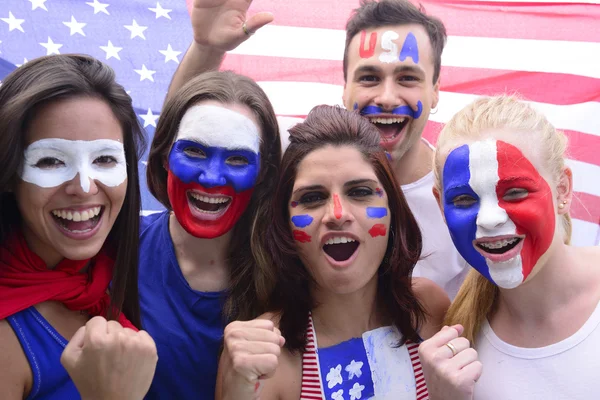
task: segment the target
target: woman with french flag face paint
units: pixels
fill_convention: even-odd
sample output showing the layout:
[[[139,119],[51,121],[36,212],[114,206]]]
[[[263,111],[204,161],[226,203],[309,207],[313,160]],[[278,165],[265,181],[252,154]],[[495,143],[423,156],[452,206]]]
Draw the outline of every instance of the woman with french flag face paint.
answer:
[[[591,393],[600,393],[597,371],[600,366],[600,247],[581,248],[569,246],[572,227],[569,212],[574,190],[572,172],[566,163],[567,137],[553,126],[533,105],[505,95],[478,99],[455,115],[445,126],[438,139],[435,157],[436,180],[434,190],[455,246],[472,267],[457,296],[447,312],[443,328],[419,347],[419,354],[431,398],[487,400],[522,399],[588,399]]]
[[[169,155],[168,190],[169,199],[176,217],[184,229],[194,236],[201,238],[215,238],[229,232],[247,208],[260,170],[260,156],[259,152],[260,136],[256,123],[250,112],[239,106],[216,105],[204,102],[187,110],[180,124],[178,133]]]
[[[460,146],[449,153],[443,168],[443,209],[447,224],[456,247],[465,259],[484,276],[502,288],[513,288],[523,283],[552,243],[555,227],[555,216],[552,193],[549,185],[523,153],[515,146],[506,142],[492,138]]]

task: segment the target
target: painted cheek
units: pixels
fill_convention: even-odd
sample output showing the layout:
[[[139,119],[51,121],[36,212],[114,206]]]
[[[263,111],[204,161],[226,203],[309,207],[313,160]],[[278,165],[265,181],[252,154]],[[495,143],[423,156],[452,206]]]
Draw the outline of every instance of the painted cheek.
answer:
[[[311,242],[311,236],[306,233],[306,232],[299,230],[293,230],[293,236],[295,240],[301,243],[307,243]]]
[[[485,259],[475,248],[473,242],[476,238],[477,226],[476,222],[479,211],[479,198],[469,184],[470,177],[469,162],[469,145],[463,145],[449,154],[443,169],[444,199],[444,214],[451,237],[456,248],[465,260],[480,273],[493,283]],[[463,207],[454,205],[453,199],[462,194],[469,195],[478,201],[474,205]]]
[[[308,226],[313,222],[313,218],[309,215],[298,215],[291,217],[292,222],[296,227],[300,228],[304,228]]]
[[[383,218],[388,215],[388,209],[384,207],[367,207],[366,210],[367,217],[373,219],[379,219]]]
[[[338,195],[336,194],[333,195],[334,207],[334,215],[336,219],[341,219],[342,217],[342,206]]]
[[[497,188],[497,193],[500,207],[506,210],[507,214],[516,225],[518,234],[525,235],[521,256],[523,264],[523,276],[525,280],[540,258],[549,248],[553,240],[555,228],[555,212],[552,200],[553,198],[551,190],[548,184],[517,147],[501,141],[497,141],[498,157],[499,184]],[[515,202],[503,200],[503,196],[509,188],[510,182],[519,177],[526,178],[536,183],[536,188],[529,188],[529,193],[526,198]]]
[[[372,228],[368,231],[372,238],[374,238],[380,236],[385,236],[387,231],[385,225],[383,224],[376,224],[372,226]]]

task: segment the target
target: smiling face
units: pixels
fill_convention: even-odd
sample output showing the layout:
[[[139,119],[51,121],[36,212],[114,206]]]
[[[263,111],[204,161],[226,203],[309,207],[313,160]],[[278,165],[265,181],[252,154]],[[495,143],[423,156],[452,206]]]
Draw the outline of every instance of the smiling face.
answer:
[[[419,141],[431,109],[437,105],[439,93],[439,85],[433,83],[434,69],[433,54],[429,38],[423,27],[419,25],[408,24],[370,29],[357,34],[349,43],[348,54],[347,81],[345,85],[343,98],[345,106],[348,110],[357,110],[379,128],[381,136],[381,144],[391,156],[393,160],[398,160]]]
[[[40,108],[26,131],[26,147],[19,180],[14,191],[23,221],[23,232],[30,248],[51,267],[64,258],[79,260],[90,258],[99,252],[117,217],[125,199],[127,176],[121,125],[107,104],[99,99],[77,97],[72,99],[54,102]]]
[[[249,205],[260,167],[260,156],[259,152],[260,136],[257,123],[250,109],[241,105],[227,105],[214,101],[205,101],[187,110],[180,124],[179,131],[170,152],[168,162],[169,167],[167,186],[168,196],[177,220],[188,233],[198,238],[213,238],[218,237],[230,231]]]
[[[309,153],[299,164],[289,206],[290,227],[297,244],[300,259],[312,275],[320,287],[335,293],[351,293],[365,286],[376,278],[378,268],[382,261],[387,248],[390,219],[387,196],[371,165],[358,150],[350,146],[336,147],[328,146]]]
[[[514,288],[524,282],[541,263],[540,259],[548,252],[556,233],[556,213],[553,194],[548,181],[544,176],[540,153],[523,145],[517,146],[504,141],[491,138],[455,147],[446,158],[443,170],[443,207],[446,220],[455,245],[463,257],[484,276],[502,288]]]

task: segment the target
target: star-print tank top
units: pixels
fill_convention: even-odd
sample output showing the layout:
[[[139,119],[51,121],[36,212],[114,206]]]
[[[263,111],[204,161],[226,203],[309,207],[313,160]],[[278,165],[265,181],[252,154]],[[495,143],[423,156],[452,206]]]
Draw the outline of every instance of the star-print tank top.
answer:
[[[327,348],[319,348],[311,315],[309,315],[306,351],[303,355],[302,366],[302,386],[300,400],[361,400],[365,399],[390,400],[428,400],[428,394],[418,354],[418,344],[407,340],[403,346],[396,347],[401,336],[395,327],[382,327],[365,333],[359,338],[354,338]]]

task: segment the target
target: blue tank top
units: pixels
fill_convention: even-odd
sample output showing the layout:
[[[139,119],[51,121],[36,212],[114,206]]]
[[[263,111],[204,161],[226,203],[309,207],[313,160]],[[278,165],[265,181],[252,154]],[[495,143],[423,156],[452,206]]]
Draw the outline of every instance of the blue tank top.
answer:
[[[196,399],[214,399],[219,352],[224,328],[222,317],[222,305],[225,292],[200,292],[192,289],[185,279],[178,264],[169,231],[169,212],[162,212],[141,218],[139,285],[140,302],[143,328],[151,335],[156,343],[159,358],[154,379],[146,399]]]
[[[51,399],[56,400],[61,399],[80,399],[80,395],[68,374],[60,362],[61,355],[68,341],[56,331],[42,315],[32,306],[7,318],[8,321],[16,335],[27,358],[32,371],[33,381],[31,391],[27,399]]]

